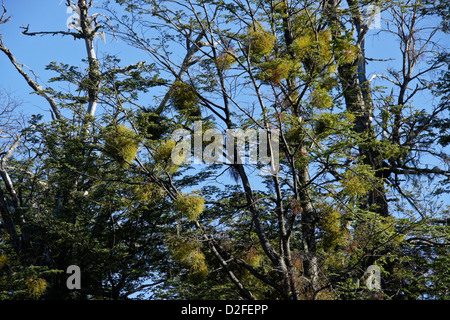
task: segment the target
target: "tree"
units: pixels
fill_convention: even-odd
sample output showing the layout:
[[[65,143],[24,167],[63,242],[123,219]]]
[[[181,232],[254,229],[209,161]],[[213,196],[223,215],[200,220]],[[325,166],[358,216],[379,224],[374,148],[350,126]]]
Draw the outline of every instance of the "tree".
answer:
[[[40,266],[48,279],[45,297],[90,298],[97,297],[120,299],[149,288],[152,297],[200,299],[434,299],[447,297],[448,221],[445,207],[437,202],[448,190],[436,185],[449,182],[448,156],[442,148],[448,141],[446,72],[438,82],[432,74],[443,71],[448,61],[445,44],[438,41],[444,27],[429,18],[435,13],[428,2],[374,3],[383,9],[383,28],[376,32],[398,39],[400,63],[390,67],[385,60],[369,57],[364,41],[369,33],[367,3],[328,1],[324,2],[304,1],[157,1],[123,0],[106,4],[102,15],[89,13],[91,2],[68,3],[80,11],[80,27],[74,32],[30,32],[27,26],[24,35],[58,34],[84,40],[88,55],[86,70],[54,62],[47,67],[58,74],[51,81],[68,83],[73,90],[65,93],[42,88],[31,82],[4,44],[0,47],[31,87],[48,101],[56,119],[50,123],[41,123],[37,117],[23,133],[27,140],[11,174],[21,204],[14,227],[6,230],[10,238],[6,241],[22,266]],[[229,161],[197,164],[211,151],[212,138],[219,146],[221,129],[236,133],[238,129],[259,131],[259,150],[265,141],[279,142],[279,152],[269,147],[265,156],[273,162],[247,163],[241,159],[254,147],[215,148],[214,153]],[[135,48],[148,53],[151,64],[141,62],[123,67],[117,57],[97,58],[92,44],[96,33],[103,29]],[[79,293],[68,293],[58,272],[70,264],[79,264],[87,279]],[[181,143],[172,133],[181,132],[193,142],[194,165],[185,153],[174,163],[173,152]],[[370,265],[381,269],[381,290],[364,285]],[[441,102],[427,101],[422,107],[413,100],[419,94],[440,95]],[[367,67],[382,63],[386,70],[369,77]],[[13,238],[18,225],[23,230],[18,241]],[[58,108],[67,110],[73,117],[64,117]],[[15,196],[9,191],[3,198],[9,201]],[[227,142],[241,139],[227,134]]]
[[[48,101],[55,120],[49,123],[42,122],[42,116],[32,116],[29,125],[19,131],[20,139],[11,142],[2,158],[1,210],[3,227],[1,244],[2,270],[2,298],[26,298],[71,299],[104,298],[113,299],[124,298],[148,287],[143,281],[152,279],[151,265],[155,266],[163,263],[157,235],[162,232],[159,226],[168,224],[165,217],[159,214],[166,204],[154,197],[161,191],[159,186],[127,170],[126,163],[134,160],[137,150],[138,137],[128,128],[117,122],[117,114],[105,114],[100,121],[94,119],[95,108],[100,98],[111,101],[113,107],[118,108],[126,95],[132,95],[157,81],[147,77],[152,68],[142,64],[132,65],[120,68],[118,59],[109,58],[104,62],[105,72],[100,72],[102,66],[91,51],[95,28],[88,23],[93,21],[87,10],[91,7],[83,0],[76,5],[86,21],[85,26],[76,32],[30,32],[28,26],[23,33],[30,36],[41,34],[59,34],[85,40],[88,52],[87,73],[65,64],[50,63],[47,68],[57,73],[52,82],[63,81],[75,87],[75,92],[57,92],[50,88],[43,89],[26,74],[9,49],[2,43],[0,47],[29,85]],[[80,291],[70,291],[66,286],[66,268],[73,264],[79,266],[82,272],[82,287]],[[13,118],[7,118],[3,128],[7,128]],[[72,117],[66,117],[60,109],[70,112]],[[13,111],[5,108],[5,117]]]

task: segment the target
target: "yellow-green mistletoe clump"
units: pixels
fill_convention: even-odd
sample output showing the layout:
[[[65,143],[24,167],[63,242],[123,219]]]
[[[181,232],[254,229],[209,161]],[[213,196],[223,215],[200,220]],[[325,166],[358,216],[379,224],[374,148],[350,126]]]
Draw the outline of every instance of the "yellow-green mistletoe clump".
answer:
[[[319,226],[323,233],[323,246],[326,251],[332,250],[342,241],[343,237],[343,233],[341,227],[341,212],[331,207],[331,206],[326,205],[321,208],[319,215]]]
[[[165,140],[158,144],[160,145],[155,146],[153,154],[153,158],[155,162],[168,162],[171,158],[172,151],[174,148],[176,144],[176,142],[172,140]]]
[[[321,138],[326,138],[334,132],[338,133],[338,132],[347,130],[351,129],[355,120],[355,116],[349,112],[337,113],[323,112],[314,116],[313,120],[315,133]]]
[[[230,48],[220,53],[217,58],[216,61],[217,68],[222,71],[227,70],[235,63],[236,63],[236,54],[234,50]]]
[[[344,36],[335,39],[333,45],[333,49],[335,58],[338,64],[342,65],[345,64],[350,64],[354,62],[358,58],[359,50],[357,46],[353,44],[350,38],[346,36]]]
[[[190,271],[188,277],[188,278],[191,282],[198,283],[203,281],[206,277],[208,273],[208,269],[206,264],[205,261],[205,257],[203,253],[199,250],[195,250],[197,251],[191,253],[190,258]]]
[[[154,169],[162,170],[166,173],[173,174],[179,169],[180,165],[185,161],[187,156],[184,152],[180,154],[179,149],[175,148],[178,144],[173,140],[166,140],[152,141],[151,153],[154,163]]]
[[[164,189],[156,184],[154,183],[149,182],[135,187],[134,186],[133,193],[135,198],[139,201],[145,202],[149,202],[151,203],[156,201],[164,196]]]
[[[189,268],[189,272],[188,279],[193,282],[197,283],[203,281],[206,277],[208,273],[208,269],[207,265],[205,261],[205,256],[201,250],[196,242],[192,241],[172,239],[168,244],[169,248],[171,251],[175,259],[181,262],[185,267]]]
[[[194,89],[188,84],[180,80],[176,80],[172,85],[170,92],[170,100],[175,109],[184,114],[188,116],[193,117],[201,116],[201,112],[199,106],[199,100],[196,94]]]
[[[327,112],[323,112],[316,116],[314,120],[314,125],[315,133],[323,137],[327,137],[334,130],[338,128],[339,124],[339,115]]]
[[[202,214],[204,210],[205,200],[202,196],[193,194],[180,194],[175,201],[175,207],[178,212],[180,212],[183,217],[187,217],[188,221],[196,221],[201,214]]]
[[[126,166],[135,159],[139,146],[139,142],[137,138],[135,133],[124,124],[120,124],[115,127],[111,128],[111,130],[107,133],[105,141],[105,149],[108,154],[119,162],[120,162],[122,166]]]
[[[333,103],[333,101],[328,92],[326,89],[319,87],[315,87],[317,88],[314,88],[309,97],[310,97],[310,101],[313,106],[316,107],[323,109],[327,109],[332,107]]]
[[[0,254],[0,270],[7,264],[8,260],[7,256],[4,254]]]
[[[266,31],[260,23],[256,22],[253,26],[249,28],[246,37],[246,41],[250,56],[259,59],[270,54],[272,52],[275,45],[276,37],[270,32]]]
[[[291,61],[286,59],[279,58],[263,63],[260,66],[261,72],[257,76],[260,80],[271,83],[279,85],[282,80],[288,78],[289,74],[292,69],[293,65]]]
[[[344,172],[340,181],[343,188],[343,192],[349,196],[358,197],[363,196],[376,187],[377,180],[372,169],[366,165],[359,164],[354,167],[349,169]]]
[[[42,296],[45,292],[48,286],[48,284],[46,280],[41,278],[36,278],[30,277],[26,282],[27,289],[29,297],[34,298],[32,299],[37,299]]]
[[[306,29],[296,38],[292,46],[293,51],[295,52],[296,58],[302,61],[307,71],[308,70],[323,71],[326,66],[331,66],[332,58],[331,34],[329,30],[325,29],[325,30],[315,32],[310,29]]]

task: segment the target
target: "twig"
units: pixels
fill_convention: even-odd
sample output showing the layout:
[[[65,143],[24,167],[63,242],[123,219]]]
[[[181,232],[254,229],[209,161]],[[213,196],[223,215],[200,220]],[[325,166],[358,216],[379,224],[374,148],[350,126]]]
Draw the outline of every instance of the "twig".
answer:
[[[24,30],[21,33],[28,36],[43,35],[50,35],[54,36],[57,35],[61,35],[65,36],[66,35],[73,36],[75,40],[76,39],[83,39],[83,35],[81,33],[77,33],[64,31],[43,31],[33,32],[29,32],[29,25],[25,26],[27,27],[19,27]]]
[[[5,19],[5,17],[7,10],[3,3],[3,0],[2,3],[3,12],[0,18],[0,24],[6,23],[7,22],[11,20],[11,16],[10,16]]]
[[[0,50],[4,52],[14,66],[23,77],[31,88],[39,95],[45,98],[48,102],[56,118],[59,120],[63,118],[60,112],[56,103],[47,93],[43,92],[43,88],[39,85],[25,72],[21,66],[16,60],[14,56],[9,49],[5,46],[0,39]]]

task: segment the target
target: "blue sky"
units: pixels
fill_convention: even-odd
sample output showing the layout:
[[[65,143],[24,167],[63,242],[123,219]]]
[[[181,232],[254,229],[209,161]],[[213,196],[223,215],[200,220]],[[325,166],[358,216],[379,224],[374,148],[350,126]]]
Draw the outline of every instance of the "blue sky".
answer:
[[[59,35],[53,36],[49,35],[32,37],[21,34],[20,27],[30,25],[30,31],[55,31],[62,30],[67,31],[66,21],[72,14],[65,5],[65,0],[45,0],[41,1],[25,0],[3,0],[5,5],[13,20],[0,26],[0,32],[3,36],[3,41],[16,57],[17,61],[24,64],[30,68],[39,76],[38,81],[43,86],[47,80],[56,74],[45,69],[46,65],[53,61],[79,66],[83,66],[81,59],[86,58],[84,43],[67,36],[63,37]],[[40,113],[49,116],[48,107],[45,100],[35,95],[29,95],[30,89],[5,56],[0,55],[0,88],[5,89],[21,99],[23,108],[28,113]],[[368,57],[382,59],[394,58],[391,62],[373,62],[368,65],[368,79],[375,72],[385,69],[386,64],[396,66],[399,62],[398,48],[397,41],[385,33],[377,34],[378,30],[374,29],[369,31],[366,41],[366,50]],[[107,35],[105,44],[101,39],[96,39],[97,54],[100,58],[104,53],[115,54],[122,60],[123,64],[128,64],[150,59],[143,52],[130,47]],[[103,0],[98,0],[94,5],[100,6]],[[99,9],[90,12],[101,12]],[[387,14],[382,13],[382,17]]]
[[[3,0],[8,11],[7,15],[11,15],[12,20],[5,24],[0,25],[0,33],[6,46],[12,51],[18,62],[23,63],[35,72],[38,77],[37,82],[45,87],[48,79],[56,74],[44,68],[52,61],[83,67],[85,66],[81,59],[86,59],[86,53],[84,42],[80,40],[75,41],[72,37],[56,35],[35,36],[31,37],[21,34],[21,27],[29,25],[31,31],[55,31],[62,30],[67,31],[67,21],[72,14],[65,5],[65,0],[45,0],[41,1],[27,0]],[[45,99],[30,93],[31,89],[3,53],[0,56],[0,89],[6,90],[21,101],[21,107],[25,114],[43,114],[46,119],[50,119],[49,107]],[[388,62],[370,62],[367,67],[368,79],[375,73],[383,73],[388,65],[399,70],[400,57],[398,47],[398,41],[386,33],[381,33],[376,29],[371,29],[366,37],[366,53],[368,57],[380,59],[394,59]],[[141,51],[126,45],[107,35],[105,44],[100,38],[96,40],[97,55],[100,59],[106,53],[118,56],[124,65],[130,64],[145,60],[151,61],[150,57]],[[428,106],[433,98],[429,95],[423,95],[419,93],[415,98],[414,104],[419,108]],[[389,86],[388,82],[377,79],[372,84]],[[54,83],[50,85],[63,91],[68,88],[60,87],[65,84]],[[442,38],[441,42],[448,47],[449,38]],[[94,6],[100,6],[104,0],[94,1]],[[93,7],[90,13],[102,11]],[[381,12],[381,18],[386,18],[387,12]]]
[[[52,61],[83,67],[82,59],[86,59],[86,51],[83,40],[75,40],[71,37],[58,35],[30,36],[23,35],[20,28],[29,25],[29,32],[42,31],[68,31],[66,24],[72,14],[65,5],[65,0],[46,0],[42,1],[24,0],[3,0],[11,19],[8,23],[0,25],[0,33],[3,37],[3,42],[15,56],[17,61],[24,64],[38,76],[37,82],[44,87],[48,79],[57,74],[44,68]],[[48,104],[43,98],[29,94],[30,88],[3,53],[0,57],[0,88],[8,91],[22,102],[22,108],[26,114],[43,114],[46,118],[50,115]],[[148,59],[144,54],[125,45],[111,37],[106,36],[106,44],[99,37],[96,41],[97,54],[99,58],[106,53],[119,55],[125,65]],[[99,2],[93,4],[99,6]],[[91,12],[100,12],[96,10]]]
[[[84,66],[81,60],[87,58],[84,44],[81,40],[74,41],[72,37],[52,36],[48,35],[31,37],[21,34],[21,26],[30,26],[30,31],[55,31],[62,30],[67,31],[66,21],[72,14],[67,12],[64,0],[3,0],[13,21],[0,25],[0,33],[6,46],[12,51],[18,62],[25,64],[39,76],[38,83],[45,87],[47,80],[56,74],[44,68],[52,61],[78,66]],[[48,103],[41,97],[29,94],[31,90],[24,80],[17,72],[5,55],[0,52],[0,90],[6,90],[21,101],[21,108],[26,115],[37,114],[43,114],[47,120],[50,115]],[[385,33],[379,35],[377,29],[370,30],[366,38],[366,52],[368,57],[380,59],[394,59],[389,62],[371,62],[367,68],[369,78],[375,73],[383,72],[387,65],[398,67],[400,60],[397,41]],[[97,54],[100,58],[106,53],[116,55],[121,59],[124,65],[150,59],[143,52],[130,47],[112,38],[107,36],[105,44],[101,39],[96,40]],[[430,104],[431,97],[419,93],[415,99],[418,106]],[[444,37],[443,42],[448,45],[449,39]],[[388,84],[377,80],[374,84]],[[94,4],[99,5],[100,1]]]

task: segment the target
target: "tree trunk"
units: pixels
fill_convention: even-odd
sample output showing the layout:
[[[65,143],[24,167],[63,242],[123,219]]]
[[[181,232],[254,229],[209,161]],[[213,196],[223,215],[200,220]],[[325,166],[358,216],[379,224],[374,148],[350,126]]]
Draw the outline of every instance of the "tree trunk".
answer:
[[[370,166],[375,173],[375,177],[382,179],[384,178],[384,170],[382,158],[374,143],[376,138],[371,122],[373,117],[373,103],[371,95],[370,84],[366,77],[365,68],[364,38],[368,28],[364,23],[359,7],[359,0],[347,0],[348,4],[351,9],[352,20],[357,30],[357,36],[356,43],[359,50],[358,58],[352,63],[340,64],[338,68],[339,77],[342,85],[344,98],[347,110],[351,112],[355,117],[355,123],[353,129],[356,133],[366,137],[359,146],[360,153],[363,157],[363,163]],[[389,215],[388,205],[384,185],[380,186],[376,185],[368,194],[364,205],[364,209],[370,208],[385,217]],[[329,0],[327,9],[329,24],[332,30],[332,37],[336,38],[341,35],[340,18],[338,14],[338,2],[334,0]]]
[[[89,65],[88,74],[89,81],[88,82],[88,106],[87,111],[89,115],[94,116],[97,107],[98,101],[101,82],[100,77],[99,62],[96,56],[94,45],[94,38],[96,33],[96,29],[92,22],[92,17],[89,16],[88,11],[91,5],[87,3],[87,0],[79,0],[78,4],[80,15],[80,23],[82,36],[85,42]]]

